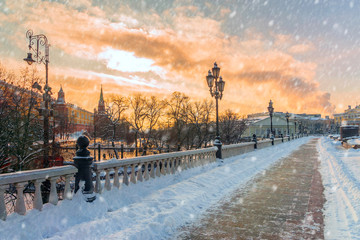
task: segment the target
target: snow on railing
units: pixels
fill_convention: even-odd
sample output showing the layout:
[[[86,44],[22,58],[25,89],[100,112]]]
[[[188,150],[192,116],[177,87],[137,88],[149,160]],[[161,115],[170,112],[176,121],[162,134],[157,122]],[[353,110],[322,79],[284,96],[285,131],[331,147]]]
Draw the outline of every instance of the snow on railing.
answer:
[[[177,171],[183,170],[207,164],[208,163],[216,161],[216,154],[217,148],[215,147],[171,153],[167,153],[156,155],[137,157],[124,160],[116,160],[116,159],[108,161],[94,163],[93,168],[96,174],[96,179],[95,190],[98,194],[102,192],[102,187],[100,177],[102,171],[106,171],[104,188],[107,190],[111,190],[110,172],[114,172],[113,181],[113,186],[120,189],[119,170],[123,172],[123,184],[128,185],[130,182],[134,184],[152,178],[159,177],[162,175],[173,174]],[[128,171],[130,167],[130,177]]]
[[[254,147],[255,143],[253,142],[247,142],[245,143],[234,144],[228,145],[223,145],[222,148],[222,157],[225,158],[226,158],[249,152],[254,150]]]
[[[64,198],[69,200],[73,198],[72,197],[70,186],[70,178],[73,177],[77,170],[74,166],[64,166],[60,167],[56,167],[37,170],[24,171],[20,172],[5,174],[0,174],[0,219],[5,220],[7,215],[5,200],[5,192],[9,187],[10,185],[14,185],[16,188],[16,198],[15,207],[14,211],[21,215],[26,215],[26,209],[23,191],[26,184],[30,182],[34,182],[35,190],[33,204],[33,208],[40,210],[42,210],[43,204],[41,192],[41,183],[46,180],[50,180],[50,188],[49,203],[56,205],[58,202],[58,196],[56,186],[56,181],[61,177],[65,176],[65,183]]]
[[[96,174],[95,192],[102,193],[102,188],[100,176],[105,171],[105,181],[104,188],[109,191],[113,187],[120,188],[119,172],[122,172],[123,184],[128,185],[131,183],[135,184],[151,178],[160,177],[161,175],[174,174],[175,172],[207,164],[216,161],[216,156],[217,147],[162,154],[138,157],[124,160],[119,160],[115,159],[107,161],[93,163],[93,170]],[[7,216],[7,212],[5,200],[6,191],[11,186],[15,186],[16,190],[16,199],[14,211],[21,215],[26,215],[26,208],[23,191],[25,186],[30,182],[34,183],[35,189],[33,204],[33,208],[41,210],[43,206],[41,190],[41,183],[48,179],[50,183],[50,188],[49,203],[56,205],[59,201],[56,186],[57,180],[61,177],[65,177],[64,199],[72,200],[72,195],[70,185],[70,180],[78,170],[73,166],[63,166],[37,170],[25,171],[0,175],[0,219],[5,220]],[[254,142],[229,145],[223,145],[222,150],[223,158],[239,155],[254,150]],[[256,143],[258,149],[272,146],[272,140],[263,140]],[[282,142],[281,138],[274,139],[274,145]],[[110,176],[113,172],[113,182],[111,185]]]
[[[270,139],[265,139],[267,140],[262,140],[257,142],[257,149],[260,149],[272,146],[272,140]]]

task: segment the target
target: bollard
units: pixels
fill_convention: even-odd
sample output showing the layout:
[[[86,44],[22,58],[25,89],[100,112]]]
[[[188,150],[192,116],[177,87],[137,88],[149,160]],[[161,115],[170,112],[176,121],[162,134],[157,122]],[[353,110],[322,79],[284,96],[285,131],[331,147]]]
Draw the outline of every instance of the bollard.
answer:
[[[93,157],[90,157],[90,153],[88,149],[87,148],[90,142],[88,138],[85,136],[80,136],[77,140],[76,144],[79,148],[80,149],[76,151],[76,156],[73,158],[75,167],[79,170],[78,171],[75,176],[75,194],[79,189],[79,184],[81,180],[85,181],[85,185],[82,190],[83,196],[84,194],[86,202],[90,202],[95,201],[96,197],[94,193],[94,188],[92,180],[92,175],[91,166],[93,161]]]
[[[98,147],[98,160],[100,163],[101,159],[101,146],[99,142]]]
[[[125,158],[124,157],[124,146],[125,145],[121,144],[121,159]]]
[[[253,134],[253,139],[252,140],[254,143],[254,149],[257,149],[257,139],[256,134]]]
[[[284,138],[282,133],[281,135],[281,139],[283,143],[284,142]]]

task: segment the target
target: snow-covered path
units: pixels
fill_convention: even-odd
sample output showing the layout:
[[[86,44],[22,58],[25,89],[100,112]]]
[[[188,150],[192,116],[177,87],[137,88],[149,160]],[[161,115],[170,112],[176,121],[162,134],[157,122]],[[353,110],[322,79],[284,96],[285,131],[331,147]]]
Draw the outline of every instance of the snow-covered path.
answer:
[[[0,222],[0,233],[1,239],[40,239],[44,238],[57,239],[161,239],[168,238],[175,234],[178,228],[187,223],[195,221],[205,210],[240,187],[257,174],[265,170],[279,159],[286,156],[303,144],[307,142],[310,138],[304,138],[230,158],[225,159],[223,163],[219,162],[170,175],[122,188],[103,193],[95,202],[89,204],[84,202],[81,196],[76,195],[72,201],[63,201],[57,206],[46,205],[41,213],[36,210],[29,211],[26,216],[10,215],[6,222]]]
[[[320,154],[321,166],[321,171],[325,192],[326,201],[325,206],[325,239],[360,239],[360,161],[360,150],[342,148],[340,142],[332,140],[328,138],[323,138],[319,141],[318,150]]]

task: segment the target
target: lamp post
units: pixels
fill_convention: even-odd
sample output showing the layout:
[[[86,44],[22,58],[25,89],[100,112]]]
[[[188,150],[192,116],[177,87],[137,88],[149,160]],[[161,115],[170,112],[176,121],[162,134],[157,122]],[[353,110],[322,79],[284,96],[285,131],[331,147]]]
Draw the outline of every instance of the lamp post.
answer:
[[[41,109],[41,113],[44,117],[43,121],[44,127],[43,139],[44,143],[44,166],[45,168],[49,166],[49,118],[50,114],[49,107],[51,89],[48,85],[48,74],[49,54],[49,50],[50,44],[49,44],[46,36],[42,34],[37,35],[33,35],[33,30],[28,30],[25,37],[29,39],[29,51],[26,58],[22,59],[30,65],[35,62],[40,64],[41,63],[45,64],[46,76],[46,82],[45,82],[43,98],[44,104],[44,109]],[[45,50],[45,54],[38,49],[43,46]],[[33,51],[35,60],[32,57],[32,53]]]
[[[220,159],[222,159],[222,151],[221,153],[222,144],[220,140],[219,126],[218,107],[218,102],[219,98],[220,100],[222,99],[225,83],[220,75],[220,69],[215,62],[211,72],[209,69],[207,77],[206,78],[207,83],[210,90],[211,97],[215,97],[216,101],[216,138],[214,142],[214,145],[218,147],[218,151],[216,153],[216,157]],[[215,81],[215,86],[214,83],[214,79]]]
[[[271,99],[269,103],[268,110],[269,114],[271,123],[270,128],[271,134],[272,136],[269,137],[273,138],[273,131],[272,119],[274,110],[273,105],[273,103]]]
[[[289,118],[290,116],[288,112],[287,111],[285,115],[287,122],[287,131],[288,139],[290,142],[290,138],[289,125]]]

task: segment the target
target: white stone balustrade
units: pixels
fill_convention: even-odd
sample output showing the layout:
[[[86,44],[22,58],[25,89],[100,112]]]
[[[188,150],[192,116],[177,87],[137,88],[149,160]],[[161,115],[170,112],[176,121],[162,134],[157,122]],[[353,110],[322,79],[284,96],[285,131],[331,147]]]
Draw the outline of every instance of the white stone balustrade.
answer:
[[[254,150],[254,142],[247,142],[245,143],[234,144],[228,145],[223,145],[222,148],[222,157],[225,158],[226,158],[249,152]]]
[[[216,161],[216,155],[217,147],[170,153],[166,153],[155,155],[137,157],[123,160],[112,160],[93,163],[93,169],[96,174],[95,192],[102,193],[101,177],[101,173],[105,171],[105,181],[104,188],[109,191],[113,187],[120,188],[119,170],[123,172],[123,176],[122,185],[134,184],[164,175],[173,174],[177,172],[204,165],[208,163]],[[0,219],[5,220],[7,215],[5,200],[5,192],[11,183],[16,187],[17,193],[17,199],[15,205],[15,212],[22,215],[26,214],[26,209],[23,191],[25,186],[30,182],[34,183],[35,188],[33,208],[42,210],[43,205],[41,191],[41,183],[46,180],[50,181],[50,190],[49,203],[56,205],[58,202],[58,197],[56,189],[56,182],[61,176],[65,177],[65,182],[64,199],[72,200],[72,195],[70,187],[70,179],[78,170],[73,166],[63,166],[37,170],[26,171],[0,175]],[[249,142],[240,144],[226,145],[222,145],[222,157],[226,158],[246,153],[254,150],[254,142]],[[272,146],[272,140],[262,140],[257,142],[257,149],[259,149]],[[280,138],[276,138],[273,143],[276,145],[282,142]],[[111,182],[110,176],[113,172],[113,181]]]
[[[70,186],[70,178],[73,177],[77,170],[74,166],[64,166],[60,167],[56,167],[37,170],[24,171],[20,172],[5,174],[0,174],[0,219],[6,220],[7,214],[6,206],[5,201],[5,192],[7,188],[8,190],[10,184],[14,184],[16,188],[17,192],[17,197],[15,205],[15,212],[21,215],[26,215],[26,209],[23,191],[26,184],[33,181],[35,188],[33,207],[35,209],[42,210],[43,205],[41,193],[41,182],[42,182],[48,179],[50,182],[50,190],[49,203],[56,205],[58,202],[58,197],[56,189],[56,182],[59,177],[64,176],[65,178],[65,185],[64,198],[70,200],[72,197]]]
[[[264,140],[262,140],[257,142],[257,149],[260,149],[272,146],[272,140],[268,139]]]
[[[100,175],[102,171],[106,171],[104,189],[109,190],[113,187],[120,188],[120,183],[118,175],[121,168],[123,172],[123,185],[136,184],[137,182],[146,181],[152,178],[156,178],[162,176],[162,175],[173,174],[177,171],[180,171],[199,166],[216,161],[216,154],[217,148],[214,147],[202,149],[154,155],[137,157],[123,160],[112,160],[101,162],[96,162],[93,164],[93,168],[96,174],[95,192],[100,193],[103,191],[101,183]],[[113,183],[110,182],[110,172],[114,172]]]

